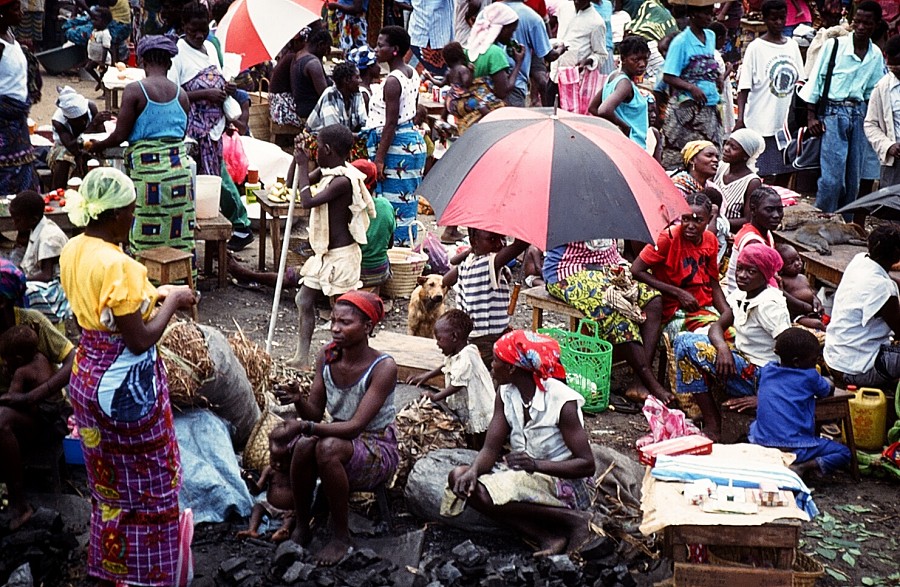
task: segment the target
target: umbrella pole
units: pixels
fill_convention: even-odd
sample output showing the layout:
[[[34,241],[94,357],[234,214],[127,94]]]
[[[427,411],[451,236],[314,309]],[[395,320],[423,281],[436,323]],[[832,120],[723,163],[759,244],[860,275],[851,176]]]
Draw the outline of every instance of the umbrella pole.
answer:
[[[284,231],[274,296],[273,300],[271,317],[266,342],[266,352],[270,355],[273,340],[285,270],[290,238],[292,220],[296,199],[296,193],[298,182],[298,174],[307,170],[299,170],[296,162],[292,162],[294,174],[291,191],[285,229]]]

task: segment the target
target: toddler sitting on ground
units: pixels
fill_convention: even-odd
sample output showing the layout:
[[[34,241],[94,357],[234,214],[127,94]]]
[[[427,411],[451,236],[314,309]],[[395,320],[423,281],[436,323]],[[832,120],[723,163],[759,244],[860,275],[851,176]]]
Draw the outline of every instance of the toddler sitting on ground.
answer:
[[[817,437],[815,427],[815,398],[827,397],[833,392],[834,386],[817,372],[815,367],[821,349],[815,335],[802,328],[794,327],[786,330],[776,338],[775,352],[781,363],[771,362],[762,368],[759,379],[758,394],[757,398],[741,398],[730,402],[755,399],[757,404],[757,416],[750,429],[749,438],[751,443],[777,448],[796,454],[796,460],[790,468],[800,476],[816,469],[824,475],[846,466],[851,460],[850,450],[844,445],[832,440]]]
[[[290,477],[290,469],[292,453],[287,443],[290,439],[279,433],[286,427],[286,423],[280,423],[269,436],[270,463],[262,472],[258,481],[247,480],[252,493],[258,494],[266,490],[266,499],[255,504],[251,512],[248,529],[237,533],[237,537],[249,537],[256,538],[260,536],[259,530],[264,516],[283,520],[282,526],[274,532],[271,538],[272,542],[282,542],[288,539],[293,529],[293,513],[294,503]]]
[[[419,386],[442,372],[445,374],[445,387],[437,392],[427,391],[422,394],[435,402],[446,399],[449,406],[456,414],[465,426],[467,447],[474,450],[481,450],[484,444],[485,434],[493,414],[495,393],[490,373],[482,360],[477,347],[468,343],[468,337],[473,327],[472,319],[463,311],[456,309],[451,309],[441,316],[434,325],[434,336],[439,347],[446,357],[443,365],[424,375],[410,378],[409,383]]]
[[[47,382],[55,372],[47,357],[38,351],[39,334],[29,325],[19,325],[8,329],[0,338],[0,357],[4,362],[11,382],[8,389],[8,393],[15,395],[27,394]]]
[[[823,305],[816,295],[807,278],[802,272],[803,264],[798,252],[791,245],[780,244],[775,247],[783,259],[783,267],[779,273],[789,312],[792,320],[796,323],[817,330],[824,331],[826,327],[823,321],[824,313]]]

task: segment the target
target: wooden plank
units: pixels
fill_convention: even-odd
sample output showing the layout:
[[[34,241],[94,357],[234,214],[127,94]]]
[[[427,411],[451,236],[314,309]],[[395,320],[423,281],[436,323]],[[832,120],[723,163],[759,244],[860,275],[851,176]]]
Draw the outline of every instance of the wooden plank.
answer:
[[[422,375],[442,365],[444,361],[444,356],[433,338],[418,337],[385,331],[379,331],[375,337],[370,340],[370,346],[381,352],[391,355],[394,359],[398,366],[398,380],[404,382],[411,376]],[[425,383],[438,387],[444,387],[444,375],[438,375]]]
[[[818,280],[834,286],[838,285],[848,264],[858,254],[867,252],[867,247],[845,244],[831,246],[832,255],[824,255],[811,251],[800,252],[800,256],[806,264],[806,274]],[[895,281],[900,282],[900,271],[890,271],[891,278]]]
[[[793,572],[789,570],[765,569],[692,564],[675,562],[674,581],[675,587],[792,587]]]
[[[800,524],[792,519],[773,523],[750,527],[738,526],[706,526],[694,525],[670,526],[665,529],[666,545],[675,561],[685,561],[684,544],[695,544],[731,546],[766,547],[781,549],[783,553],[779,553],[779,567],[790,568],[791,553],[798,544]]]

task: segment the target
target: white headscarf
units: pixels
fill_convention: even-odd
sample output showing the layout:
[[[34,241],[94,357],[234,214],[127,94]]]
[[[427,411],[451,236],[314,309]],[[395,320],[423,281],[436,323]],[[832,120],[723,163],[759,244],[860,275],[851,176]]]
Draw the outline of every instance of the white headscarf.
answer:
[[[732,132],[730,138],[737,142],[748,156],[748,160],[747,165],[751,170],[756,171],[756,159],[762,154],[765,149],[765,140],[760,134],[753,130],[748,128],[742,128]]]
[[[482,9],[472,27],[466,48],[469,60],[473,62],[480,56],[485,53],[490,46],[494,44],[503,26],[518,22],[518,15],[513,9],[503,3],[494,3]]]
[[[66,86],[58,89],[59,95],[56,104],[67,119],[73,119],[82,116],[88,112],[88,107],[89,101],[70,86]]]

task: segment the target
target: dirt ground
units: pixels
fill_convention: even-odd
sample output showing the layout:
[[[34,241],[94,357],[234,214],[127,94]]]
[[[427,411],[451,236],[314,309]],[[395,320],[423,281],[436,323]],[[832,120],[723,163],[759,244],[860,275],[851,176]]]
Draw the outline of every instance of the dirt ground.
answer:
[[[822,514],[814,521],[804,525],[802,549],[827,566],[828,573],[817,585],[899,585],[897,531],[900,508],[897,497],[898,484],[894,481],[863,478],[858,484],[845,474],[815,485],[814,496]],[[199,282],[202,297],[199,309],[200,321],[231,333],[240,327],[248,337],[263,344],[272,310],[272,289],[263,288],[250,289],[230,285],[224,289],[216,289],[214,279],[206,277]],[[199,585],[210,585],[220,562],[235,556],[247,557],[251,564],[263,568],[273,553],[273,548],[260,541],[242,542],[233,538],[235,531],[244,528],[245,521],[198,527],[194,552]],[[643,416],[607,412],[585,418],[592,441],[611,446],[636,458],[634,441],[648,431]],[[425,529],[424,554],[443,551],[469,538],[482,546],[512,550],[525,548],[514,540],[499,541],[429,525]],[[285,291],[279,308],[272,353],[278,363],[293,353],[297,330],[297,314],[292,291]],[[90,98],[96,98],[92,83],[70,78],[45,77],[44,102],[33,108],[32,117],[40,124],[47,124],[54,108],[55,85],[69,84],[81,90]],[[406,332],[406,300],[394,300],[392,308],[380,328],[398,332]],[[66,585],[89,585],[83,576],[84,554],[82,550],[72,556]],[[393,508],[401,529],[408,530],[423,526],[406,513],[401,494],[392,495]],[[618,368],[613,371],[612,392],[622,392],[630,382],[632,374],[626,369]],[[513,318],[513,326],[528,328],[532,319],[530,312],[521,299]],[[325,320],[320,319],[314,338],[313,349],[330,338]],[[256,266],[258,241],[237,256],[243,261]],[[75,486],[83,482],[83,470],[73,467],[69,476]],[[564,325],[562,316],[545,315],[545,326]]]

